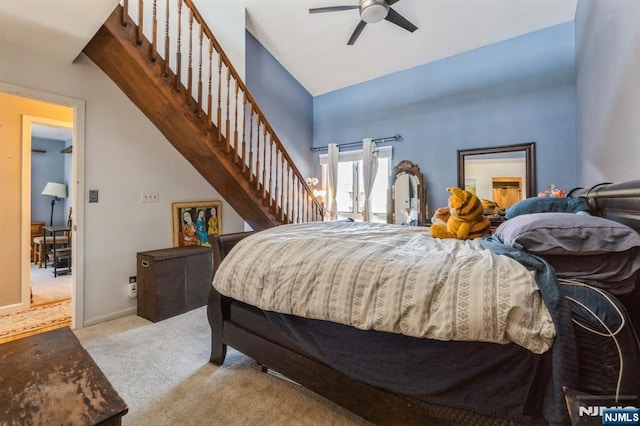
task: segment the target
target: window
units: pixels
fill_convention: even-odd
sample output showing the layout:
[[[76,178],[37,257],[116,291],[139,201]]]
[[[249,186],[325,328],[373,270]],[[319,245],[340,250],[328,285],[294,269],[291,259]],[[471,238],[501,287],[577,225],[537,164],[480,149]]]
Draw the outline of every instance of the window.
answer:
[[[363,171],[362,160],[362,150],[342,152],[339,154],[338,175],[336,194],[336,200],[338,212],[338,218],[345,218],[362,219],[362,213],[364,205]],[[380,147],[378,153],[378,168],[371,195],[372,221],[377,222],[386,222],[389,176],[391,171],[392,147]],[[322,178],[323,188],[327,188],[327,155],[320,155],[320,162],[322,169]]]

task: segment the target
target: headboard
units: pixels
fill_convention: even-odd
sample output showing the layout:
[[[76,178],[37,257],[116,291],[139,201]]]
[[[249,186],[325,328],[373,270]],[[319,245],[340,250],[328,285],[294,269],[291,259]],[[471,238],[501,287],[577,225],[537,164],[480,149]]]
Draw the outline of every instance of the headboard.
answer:
[[[569,192],[569,196],[576,197],[585,197],[590,205],[592,214],[607,218],[625,224],[640,233],[640,180],[635,180],[616,184],[608,183],[602,183],[594,186],[588,189],[577,188]],[[631,294],[620,299],[626,308],[637,333],[640,334],[640,283],[638,283],[635,290]]]
[[[586,198],[592,210],[590,213],[626,224],[640,233],[640,180],[635,180],[616,184],[608,183],[602,183],[594,186],[588,189],[580,188],[575,189],[570,192],[569,196]]]

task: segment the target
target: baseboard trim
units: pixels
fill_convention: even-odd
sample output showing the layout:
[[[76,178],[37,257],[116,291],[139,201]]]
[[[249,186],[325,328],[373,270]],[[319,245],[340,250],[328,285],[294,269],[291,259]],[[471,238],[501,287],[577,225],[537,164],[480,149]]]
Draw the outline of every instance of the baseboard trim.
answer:
[[[84,321],[83,327],[86,327],[98,324],[107,321],[134,314],[137,314],[137,307],[131,307],[123,310],[106,315],[90,319]]]
[[[15,312],[21,311],[22,309],[22,303],[17,303],[19,304],[8,305],[0,307],[0,314],[10,313]]]

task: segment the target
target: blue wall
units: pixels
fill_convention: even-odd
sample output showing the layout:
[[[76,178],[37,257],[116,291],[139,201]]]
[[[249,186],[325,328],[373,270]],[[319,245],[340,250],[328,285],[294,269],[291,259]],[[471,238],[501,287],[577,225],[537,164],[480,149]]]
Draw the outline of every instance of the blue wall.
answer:
[[[40,195],[47,182],[67,183],[65,179],[65,158],[67,155],[60,152],[65,146],[64,142],[56,140],[38,138],[34,137],[32,140],[32,149],[46,150],[46,153],[33,152],[31,158],[31,221],[41,221],[48,225],[51,217],[51,197]],[[53,222],[54,225],[63,225],[66,221],[66,217],[68,213],[68,208],[65,208],[65,201],[60,201],[55,203]]]
[[[457,186],[457,150],[535,142],[537,159],[537,191],[552,183],[567,190],[577,186],[575,46],[574,22],[570,22],[451,57],[312,98],[309,94],[251,35],[247,33],[247,85],[288,150],[305,175],[320,176],[317,154],[313,156],[309,150],[310,146],[325,146],[329,143],[353,142],[366,137],[375,138],[402,134],[403,140],[394,144],[394,164],[408,158],[419,165],[425,177],[430,213],[437,207],[447,205],[446,186]]]
[[[569,190],[576,185],[575,86],[575,60],[574,23],[567,23],[509,40],[326,94],[314,98],[314,146],[324,146],[328,143],[357,141],[365,137],[375,138],[401,134],[404,140],[394,144],[394,164],[407,158],[418,164],[425,177],[431,214],[436,207],[446,205],[447,198],[446,187],[457,185],[457,150],[532,142],[536,142],[537,172],[537,189],[541,190],[551,183]]]
[[[310,176],[313,171],[313,166],[311,152],[313,137],[313,98],[309,93],[248,31],[246,37],[246,84],[264,114],[304,177]]]

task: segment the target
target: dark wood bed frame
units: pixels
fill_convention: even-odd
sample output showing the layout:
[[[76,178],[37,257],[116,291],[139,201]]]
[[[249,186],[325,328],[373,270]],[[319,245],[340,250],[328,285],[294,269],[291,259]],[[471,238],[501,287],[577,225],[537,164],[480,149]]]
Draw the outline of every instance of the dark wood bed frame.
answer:
[[[259,309],[223,296],[212,288],[208,304],[208,317],[212,332],[211,339],[211,362],[220,365],[224,362],[227,345],[247,355],[262,365],[283,375],[369,421],[379,424],[460,424],[509,425],[509,420],[485,416],[474,412],[421,402],[409,397],[387,391],[356,381],[322,363],[288,343],[270,323]],[[600,184],[588,189],[578,188],[571,191],[569,195],[587,197],[593,213],[628,225],[640,233],[640,180],[616,184]],[[251,234],[251,232],[220,235],[214,248],[214,273],[221,261],[237,242]],[[640,287],[623,301],[634,323],[636,331],[640,331]]]

